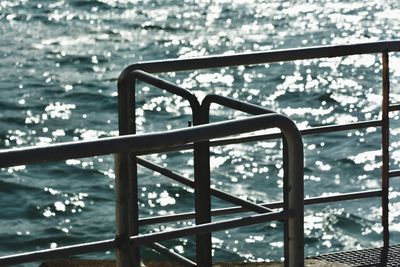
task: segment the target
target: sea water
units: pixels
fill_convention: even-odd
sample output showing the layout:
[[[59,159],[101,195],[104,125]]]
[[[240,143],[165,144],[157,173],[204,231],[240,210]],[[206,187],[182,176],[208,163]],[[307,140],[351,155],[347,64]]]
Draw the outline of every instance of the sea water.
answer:
[[[400,31],[400,3],[395,0],[382,1],[308,0],[284,1],[233,0],[137,1],[104,0],[100,1],[0,1],[0,148],[36,146],[68,141],[89,140],[118,135],[117,80],[120,73],[129,64],[142,61],[334,44],[345,44],[398,38]],[[362,55],[345,57],[165,74],[159,76],[192,91],[200,100],[207,94],[214,93],[270,108],[291,117],[300,128],[379,119],[381,99],[381,55]],[[0,174],[0,256],[9,254],[113,238],[115,229],[113,156],[103,156],[50,163],[2,168]],[[368,128],[359,130],[304,137],[305,165],[305,196],[310,197],[380,188],[380,129]],[[269,141],[217,147],[211,149],[212,186],[256,203],[282,200],[282,157],[280,140]],[[307,255],[383,245],[379,198],[309,206],[305,207],[305,249]],[[283,257],[283,226],[279,221],[213,233],[213,253],[215,261],[253,261],[278,260]],[[141,133],[174,129],[186,127],[192,116],[187,101],[140,82],[137,89],[137,131]],[[139,204],[141,217],[170,214],[194,210],[193,190],[143,168],[139,168]],[[149,160],[181,173],[189,178],[193,178],[193,159],[190,151],[146,155]],[[400,243],[399,182],[395,177],[391,182],[390,208],[391,242]],[[391,169],[399,166],[399,113],[391,113]],[[399,102],[400,56],[394,52],[390,57],[391,102]],[[183,238],[162,243],[175,251],[193,258],[195,249],[193,238]],[[211,122],[248,116],[213,104],[211,111]],[[192,220],[141,227],[141,233],[158,231],[192,225]],[[84,256],[88,258],[113,258],[113,250]],[[228,207],[227,203],[213,198],[213,208]],[[143,249],[143,259],[159,257],[151,251]]]

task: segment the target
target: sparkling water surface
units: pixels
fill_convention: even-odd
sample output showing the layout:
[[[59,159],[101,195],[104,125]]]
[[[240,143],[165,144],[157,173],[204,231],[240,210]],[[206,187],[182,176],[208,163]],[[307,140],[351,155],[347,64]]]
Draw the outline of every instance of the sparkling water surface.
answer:
[[[82,1],[0,1],[0,147],[6,148],[42,145],[75,140],[89,140],[118,135],[117,97],[116,86],[119,74],[127,66],[138,61],[334,44],[342,44],[398,38],[400,30],[400,3],[394,0],[382,1],[334,1],[312,0],[280,1],[234,0],[194,1]],[[381,87],[381,55],[364,55],[336,58],[164,74],[160,76],[194,92],[199,99],[210,93],[228,96],[276,110],[293,118],[299,128],[380,119]],[[113,238],[115,230],[113,156],[106,156],[0,169],[0,255]],[[304,137],[305,161],[305,195],[309,197],[380,188],[380,129],[369,128],[359,130]],[[212,182],[215,187],[255,202],[282,200],[282,165],[281,142],[269,141],[212,148],[211,156]],[[306,255],[382,245],[379,198],[330,204],[307,206],[305,210]],[[215,233],[213,238],[214,261],[264,261],[281,259],[283,255],[282,223],[273,222]],[[187,101],[139,82],[137,93],[137,132],[150,132],[186,127],[192,115]],[[140,216],[152,216],[193,210],[193,190],[140,167]],[[151,160],[191,178],[193,174],[193,162],[190,151],[145,156]],[[399,180],[391,180],[390,210],[391,242],[400,243]],[[399,113],[394,111],[391,115],[391,169],[397,169],[400,162]],[[400,54],[394,53],[390,55],[391,102],[399,103]],[[194,257],[194,241],[190,237],[166,242],[166,246],[189,257]],[[213,104],[211,122],[248,116]],[[143,233],[192,225],[190,220],[175,223],[143,227]],[[113,251],[108,251],[84,256],[98,258],[113,258]],[[213,208],[228,207],[227,203],[213,198]],[[148,250],[143,250],[143,259],[159,257]]]

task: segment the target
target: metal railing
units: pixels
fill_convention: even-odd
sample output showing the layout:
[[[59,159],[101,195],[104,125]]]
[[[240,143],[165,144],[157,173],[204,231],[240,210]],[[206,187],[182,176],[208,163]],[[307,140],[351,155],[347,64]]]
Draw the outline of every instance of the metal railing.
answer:
[[[121,225],[116,234],[133,236],[139,233],[138,199],[137,170],[137,164],[141,165],[191,187],[195,189],[195,224],[211,223],[211,195],[259,213],[272,212],[272,210],[216,189],[211,189],[210,178],[210,172],[209,141],[205,142],[197,142],[193,143],[194,159],[194,181],[177,174],[143,159],[131,154],[122,155],[126,160],[117,160],[117,168],[123,170],[131,175],[128,180],[131,184],[118,187],[122,190],[118,195],[125,194],[128,201],[127,206],[129,210],[127,218],[125,211],[117,212],[117,225]],[[185,89],[140,70],[136,70],[130,75],[136,80],[140,80],[152,85],[157,88],[179,96],[189,101],[192,112],[192,120],[194,125],[205,124],[209,123],[209,110],[211,102],[217,103],[253,114],[274,113],[272,111],[232,99],[215,95],[207,95],[200,104],[192,93]],[[120,105],[119,115],[120,125],[120,133],[136,133],[135,115],[131,113],[137,109],[134,98],[135,92],[135,81],[128,90],[132,93],[124,96],[123,92],[119,92],[124,105]],[[198,266],[212,266],[212,253],[211,233],[196,234],[196,262]],[[135,266],[140,266],[140,252],[138,247],[131,247],[131,250],[122,250],[117,252],[117,258],[121,265],[128,264]],[[294,225],[287,224],[285,231],[285,250],[286,262],[290,265],[289,252],[290,240],[294,239]],[[188,266],[193,266],[193,262],[179,258],[157,243],[153,249],[169,256]],[[284,199],[284,203],[289,203],[288,193],[290,186],[287,177],[285,177]],[[296,210],[303,210],[297,202]],[[289,172],[285,166],[285,173]],[[130,113],[130,118],[125,117]],[[126,125],[121,125],[126,120]],[[291,205],[286,205],[285,210]],[[287,150],[285,145],[284,154]],[[285,156],[285,165],[287,161]],[[129,107],[124,104],[128,103]]]
[[[349,45],[314,47],[307,48],[279,50],[264,52],[258,52],[228,55],[209,56],[196,58],[155,61],[134,64],[129,66],[121,73],[118,83],[120,118],[120,134],[135,133],[135,117],[132,113],[135,109],[134,91],[136,80],[135,76],[138,70],[150,73],[162,73],[238,66],[271,63],[276,62],[348,56],[364,54],[382,54],[382,94],[381,119],[357,122],[346,124],[322,126],[304,129],[300,131],[302,135],[308,135],[351,130],[372,127],[381,127],[382,154],[381,189],[347,193],[330,196],[313,197],[304,200],[304,204],[308,205],[374,197],[380,197],[382,209],[383,245],[386,249],[389,245],[388,198],[390,177],[400,176],[400,170],[389,171],[389,112],[400,110],[400,105],[389,105],[389,52],[400,51],[400,41],[384,41]],[[208,221],[213,216],[230,214],[248,210],[242,206],[213,210],[206,208],[204,214],[199,206],[195,212],[161,217],[145,218],[136,221],[138,225],[197,218],[201,214],[205,215]],[[268,134],[266,135],[211,141],[206,145],[215,146],[269,139],[280,138],[282,134]],[[197,255],[204,255],[204,247],[208,251],[210,247],[209,235],[208,240],[204,240],[197,243],[198,248]],[[203,100],[200,106],[200,118],[197,123],[207,123],[206,111],[203,110],[208,100]],[[266,203],[261,206],[269,208],[283,207],[285,203]],[[185,145],[176,149],[191,149],[194,145]],[[210,195],[210,191],[202,193],[202,199],[206,199]],[[198,111],[191,105],[194,115]],[[205,263],[209,264],[210,260],[206,257]],[[234,107],[237,105],[232,103],[228,107]],[[218,96],[208,96],[212,99]],[[132,114],[129,116],[123,114]]]
[[[267,114],[245,119],[221,122],[165,132],[106,138],[98,140],[55,144],[42,147],[32,147],[4,150],[0,151],[0,167],[6,167],[20,165],[110,154],[116,154],[117,164],[122,155],[129,154],[133,157],[137,153],[145,154],[194,142],[204,142],[211,139],[269,128],[279,128],[281,131],[290,151],[288,158],[287,181],[292,189],[287,196],[287,204],[282,211],[273,211],[267,208],[259,207],[264,213],[236,219],[214,222],[157,233],[127,236],[122,236],[123,231],[117,229],[116,238],[112,240],[106,240],[71,246],[0,257],[0,266],[11,265],[57,257],[64,257],[72,255],[116,248],[118,266],[133,266],[135,258],[130,248],[142,245],[147,245],[167,254],[187,266],[199,266],[177,254],[170,252],[156,242],[191,235],[199,235],[221,230],[274,220],[283,220],[288,226],[290,239],[287,243],[287,266],[302,266],[304,258],[303,231],[303,150],[301,136],[295,124],[288,118],[279,114]],[[117,221],[128,219],[128,213],[120,213],[126,205],[121,187],[116,197]],[[129,178],[116,171],[116,184],[121,185],[121,181]]]
[[[129,66],[122,72],[118,82],[119,129],[121,137],[109,138],[93,141],[58,144],[41,147],[22,148],[0,151],[0,167],[109,154],[116,154],[116,238],[108,240],[0,257],[0,265],[10,265],[44,259],[116,248],[117,266],[136,266],[140,260],[139,245],[146,245],[173,258],[186,266],[209,266],[211,262],[209,232],[271,220],[287,220],[292,227],[284,227],[292,238],[285,238],[291,244],[285,244],[285,254],[286,266],[301,266],[304,254],[302,224],[303,201],[295,198],[302,194],[302,166],[303,156],[300,137],[295,126],[290,120],[281,115],[275,114],[261,115],[245,119],[206,125],[200,125],[207,123],[206,100],[200,104],[191,92],[150,74],[157,73],[260,64],[276,62],[377,53],[382,54],[382,119],[347,124],[316,127],[300,131],[301,135],[317,134],[371,127],[382,127],[382,178],[381,189],[343,194],[333,196],[309,198],[304,200],[305,205],[372,197],[382,197],[382,218],[384,246],[389,246],[388,199],[389,177],[400,176],[400,170],[389,171],[389,120],[388,113],[400,109],[400,105],[389,105],[389,73],[388,52],[400,51],[400,41],[387,41],[350,45],[317,47],[204,57],[191,59],[180,59],[139,63]],[[256,204],[232,197],[224,192],[205,186],[201,187],[200,178],[207,174],[195,168],[194,181],[155,165],[138,157],[139,155],[173,150],[194,149],[195,162],[201,162],[202,156],[207,155],[208,147],[275,138],[282,138],[288,142],[284,149],[294,149],[294,153],[283,153],[288,163],[285,167],[289,171],[283,176],[297,190],[294,196],[284,197],[284,202]],[[194,127],[162,133],[136,135],[135,115],[135,84],[138,79],[180,96],[189,101],[192,111]],[[196,211],[187,213],[159,217],[139,218],[137,203],[137,164],[160,172],[171,178],[196,188]],[[177,238],[186,235],[196,235],[198,239],[196,263],[170,251],[156,242],[170,238]],[[139,226],[144,225],[185,219],[196,219],[197,226],[178,229],[161,233],[139,235]],[[283,133],[207,141],[227,135],[239,134],[245,130],[252,131],[265,128],[266,124],[270,127],[280,127]],[[210,211],[208,199],[211,194],[232,202],[239,206]],[[249,217],[219,222],[210,222],[211,216],[226,215],[251,210],[260,213]],[[249,105],[224,100],[227,107],[238,109],[248,109]],[[207,96],[209,100],[219,101],[217,96]],[[260,113],[267,112],[258,107],[254,107]],[[198,203],[198,199],[205,199],[205,203]],[[284,208],[279,212],[270,210]],[[204,243],[204,249],[198,247]]]

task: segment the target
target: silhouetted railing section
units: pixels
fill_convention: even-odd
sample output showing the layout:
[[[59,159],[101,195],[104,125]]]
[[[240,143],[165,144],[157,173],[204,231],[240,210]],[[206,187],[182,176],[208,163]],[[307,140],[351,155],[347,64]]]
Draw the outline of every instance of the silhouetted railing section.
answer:
[[[170,171],[160,166],[128,153],[119,157],[125,159],[117,161],[117,169],[122,170],[118,173],[132,174],[128,179],[121,179],[125,181],[134,181],[127,185],[119,186],[119,195],[125,195],[124,199],[129,199],[130,207],[121,207],[121,210],[129,209],[128,216],[123,212],[117,212],[117,218],[120,226],[117,230],[117,234],[121,240],[126,240],[128,236],[133,236],[139,233],[139,225],[138,206],[133,203],[138,203],[137,164],[141,165],[195,189],[195,221],[196,225],[211,223],[211,195],[258,213],[270,213],[274,211],[266,207],[239,198],[233,195],[211,187],[210,180],[210,161],[209,140],[193,143],[194,171],[194,180],[188,179],[179,174]],[[134,70],[131,75],[133,79],[127,84],[130,89],[119,91],[119,95],[125,95],[122,99],[130,99],[130,101],[120,103],[120,133],[136,133],[135,116],[128,117],[132,110],[136,110],[135,97],[136,80],[141,80],[161,90],[180,96],[189,102],[192,112],[192,120],[194,125],[208,124],[210,103],[215,103],[253,114],[275,113],[270,110],[233,99],[215,95],[206,95],[201,104],[191,92],[140,70]],[[196,234],[196,262],[198,266],[212,266],[212,253],[211,232]],[[292,241],[299,242],[298,231],[300,223],[288,220],[285,226],[285,256],[288,267],[291,260],[297,262],[292,266],[298,266],[299,262],[295,259],[304,257],[292,257],[294,247],[290,248]],[[285,170],[284,187],[284,210],[292,209],[303,213],[303,203],[290,202],[289,192],[288,188],[293,187],[287,177],[289,170],[286,157],[287,148],[285,144],[284,156]],[[140,252],[139,247],[132,247],[117,251],[117,258],[121,265],[128,264],[135,266],[140,266]],[[183,257],[177,258],[175,254],[171,254],[160,243],[152,248],[190,267],[192,261],[188,259],[182,261]],[[304,249],[297,246],[298,254],[304,255]],[[282,137],[286,145],[286,137],[282,135]],[[297,159],[303,164],[302,159]],[[301,196],[304,193],[301,188]]]
[[[138,70],[150,73],[162,73],[182,71],[192,71],[202,69],[220,68],[244,65],[249,65],[298,60],[348,56],[353,55],[378,53],[382,54],[382,115],[381,119],[344,124],[315,127],[306,129],[300,131],[302,135],[320,134],[372,127],[382,127],[382,166],[381,189],[347,193],[331,196],[308,198],[303,202],[307,205],[373,197],[381,197],[382,205],[383,247],[389,247],[388,200],[389,177],[400,175],[400,170],[389,171],[389,118],[387,114],[391,111],[400,110],[400,105],[389,105],[389,52],[400,51],[400,41],[383,41],[381,42],[362,43],[352,45],[330,46],[290,49],[229,55],[208,56],[199,58],[166,60],[138,63],[129,66],[121,73],[118,85],[119,95],[125,95],[124,99],[134,98],[132,89],[135,85],[135,76]],[[145,218],[138,220],[138,224],[145,224],[195,218],[197,223],[210,221],[211,216],[223,215],[248,210],[249,206],[234,207],[209,211],[209,196],[217,193],[209,188],[209,173],[201,173],[206,177],[207,185],[203,187],[194,185],[199,195],[196,195],[196,200],[207,200],[196,205],[196,212],[163,217]],[[208,122],[208,111],[210,103],[214,103],[253,114],[260,114],[273,112],[262,107],[256,106],[215,95],[207,95],[200,105],[200,112],[191,104],[194,120],[201,124]],[[277,138],[281,138],[282,134],[269,134],[257,136],[243,137],[206,142],[205,146],[215,146]],[[206,239],[197,242],[197,252],[199,263],[210,264],[211,250],[210,236],[202,236]],[[120,105],[127,115],[134,108],[134,101],[130,101],[128,106],[120,101]],[[135,129],[134,119],[129,121],[125,119],[119,122],[125,123],[121,129],[128,128]],[[264,203],[263,207],[271,208],[283,207],[285,203]],[[203,166],[207,166],[207,162],[200,157],[196,162]],[[192,145],[181,146],[180,149],[192,149]],[[202,155],[206,155],[208,150],[204,146]],[[197,220],[199,215],[204,221]],[[195,167],[195,182],[196,180],[196,165]],[[200,119],[196,119],[198,113]],[[196,152],[196,144],[193,148]],[[206,203],[202,208],[201,204]]]
[[[4,150],[0,151],[0,168],[35,163],[111,154],[115,154],[116,226],[116,238],[112,239],[0,257],[0,266],[16,264],[116,248],[116,258],[117,266],[140,266],[140,246],[145,245],[186,266],[211,266],[211,232],[273,220],[284,220],[285,266],[302,266],[304,257],[303,204],[307,205],[380,196],[382,200],[383,247],[389,247],[388,202],[389,177],[400,176],[400,170],[389,171],[389,112],[400,110],[400,104],[389,105],[389,52],[400,51],[400,41],[385,41],[350,45],[317,47],[260,52],[147,62],[130,65],[121,73],[118,83],[118,95],[119,137],[103,138],[99,140],[55,144],[41,147],[30,147]],[[233,99],[210,94],[200,103],[192,92],[172,83],[159,78],[149,73],[173,72],[246,65],[262,64],[275,62],[366,54],[382,54],[382,119],[347,124],[316,127],[298,131],[297,127],[289,118],[264,108]],[[301,135],[321,134],[363,128],[379,126],[382,130],[382,168],[381,189],[341,194],[333,196],[308,198],[303,201],[303,151]],[[258,204],[247,201],[210,186],[209,147],[268,139],[283,138],[284,180],[284,202]],[[135,89],[137,79],[181,97],[189,102],[192,112],[193,127],[165,132],[142,134],[136,134]],[[187,186],[195,188],[195,211],[173,215],[143,218],[139,218],[137,187],[137,168],[138,164],[164,175]],[[194,165],[194,180],[189,179],[177,173],[139,157],[139,155],[184,149],[193,149]],[[189,235],[196,235],[196,259],[192,260],[172,252],[157,242]],[[208,124],[209,108],[211,102],[254,115],[249,118]],[[139,235],[139,226],[187,219],[195,219],[197,225],[163,232]],[[252,211],[258,214],[236,219],[211,222],[211,217],[236,213]],[[279,128],[281,133],[250,136],[225,137],[272,127]],[[211,210],[210,197],[215,196],[237,205],[229,208]]]
[[[191,235],[201,235],[237,227],[274,220],[284,221],[288,226],[289,239],[286,245],[288,247],[287,262],[288,266],[302,266],[304,254],[303,248],[303,150],[301,136],[294,123],[287,117],[277,114],[267,114],[244,119],[221,122],[165,132],[147,134],[129,135],[118,137],[105,138],[94,141],[85,141],[55,144],[42,147],[32,147],[4,150],[0,151],[0,167],[19,165],[109,154],[116,154],[117,166],[123,152],[135,157],[136,153],[145,154],[149,151],[155,151],[195,142],[205,142],[211,139],[269,128],[279,128],[288,144],[290,155],[287,160],[292,163],[287,170],[288,184],[293,188],[288,195],[288,203],[282,211],[276,211],[227,195],[239,203],[247,205],[251,210],[256,208],[263,213],[242,218],[209,223],[157,233],[139,235],[121,236],[124,231],[118,228],[115,240],[107,240],[71,246],[0,257],[0,266],[11,265],[40,260],[48,258],[61,257],[115,248],[118,256],[117,261],[117,266],[135,266],[137,257],[130,248],[147,245],[187,266],[199,266],[193,262],[170,251],[156,242]],[[129,216],[125,208],[126,203],[122,202],[121,188],[116,197],[117,227],[130,225],[126,222]],[[121,176],[122,172],[116,171],[116,185],[122,185],[118,180],[127,180],[128,176]]]

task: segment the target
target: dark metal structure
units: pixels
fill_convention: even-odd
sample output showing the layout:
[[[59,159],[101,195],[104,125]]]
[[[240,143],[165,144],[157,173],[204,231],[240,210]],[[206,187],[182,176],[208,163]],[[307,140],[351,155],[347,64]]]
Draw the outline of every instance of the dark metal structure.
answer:
[[[210,178],[209,140],[193,143],[194,156],[194,180],[192,181],[178,174],[171,175],[170,171],[137,157],[133,154],[123,155],[124,160],[117,161],[117,168],[122,172],[130,174],[129,186],[120,186],[121,189],[129,188],[130,192],[125,192],[130,205],[128,217],[119,221],[128,221],[129,225],[122,225],[126,228],[119,233],[123,236],[128,232],[130,236],[139,234],[139,229],[137,186],[137,163],[153,170],[195,189],[195,221],[196,225],[211,223],[211,195],[215,196],[258,213],[274,212],[271,209],[246,201],[227,193],[211,188]],[[119,82],[119,109],[120,134],[134,134],[136,130],[134,110],[136,110],[135,99],[135,90],[136,80],[140,80],[160,89],[179,96],[188,101],[191,108],[193,125],[209,124],[209,107],[212,102],[254,114],[273,113],[273,111],[221,96],[211,95],[206,96],[200,104],[197,99],[190,91],[140,70],[133,70],[129,76],[128,81],[124,80]],[[300,266],[298,261],[288,256],[295,251],[304,256],[304,248],[292,246],[292,241],[298,238],[299,229],[303,230],[303,222],[289,221],[285,226],[285,250],[287,266]],[[196,234],[196,262],[198,266],[212,266],[212,255],[211,232]],[[140,252],[138,247],[131,247],[131,250],[125,252],[122,250],[118,252],[117,257],[121,263],[125,262],[135,266],[140,266]],[[285,175],[284,204],[284,210],[292,209],[303,212],[302,202],[292,202],[288,188],[295,187]],[[176,260],[188,266],[193,266],[190,260],[177,259],[175,255],[170,255]],[[154,249],[164,254],[171,254],[158,243]],[[289,160],[285,160],[285,174],[289,173]],[[299,194],[303,195],[303,189],[299,189]],[[282,136],[285,143],[287,138]]]
[[[400,109],[400,105],[389,105],[389,52],[400,51],[400,41],[383,41],[350,45],[317,47],[249,53],[230,55],[212,56],[190,59],[180,59],[139,63],[128,66],[121,74],[118,85],[119,95],[124,95],[123,99],[130,99],[128,103],[119,101],[121,107],[124,111],[119,114],[128,114],[134,110],[135,103],[133,94],[136,80],[135,76],[138,70],[145,71],[149,73],[161,73],[238,66],[297,60],[347,56],[351,55],[380,53],[382,57],[382,115],[381,119],[346,124],[316,127],[300,131],[302,135],[318,134],[372,127],[380,127],[382,134],[382,166],[381,189],[342,194],[334,196],[305,199],[304,204],[317,204],[330,202],[373,197],[380,197],[382,205],[383,247],[389,248],[388,195],[389,191],[389,178],[400,174],[400,170],[389,171],[389,112]],[[218,96],[208,95],[200,106],[200,112],[197,116],[197,106],[190,103],[193,113],[193,121],[197,124],[207,123],[207,107],[211,102],[215,101],[219,104],[251,113],[235,101],[230,101]],[[196,223],[203,223],[211,220],[211,214],[225,214],[243,209],[237,208],[209,211],[209,201],[204,206],[202,201],[196,205],[196,211],[193,215],[196,219]],[[203,266],[210,265],[211,249],[210,236],[197,236],[197,247],[198,263]],[[195,185],[196,195],[196,201],[208,199],[211,193],[209,187],[209,173],[201,173],[195,164],[195,177],[207,177],[207,186]],[[220,145],[259,140],[258,138],[278,138],[279,134],[256,137],[237,138],[232,140],[215,141],[205,144],[209,146]],[[120,122],[125,124],[122,128],[135,128],[135,115],[129,118],[121,118]],[[190,213],[161,219],[152,218],[145,222],[156,221],[176,220],[190,217]],[[205,155],[208,151],[201,144],[194,144],[195,158],[197,157],[196,151],[203,151],[199,154]],[[267,207],[285,206],[283,203],[275,203]],[[205,160],[194,161],[200,162],[200,166],[207,166]],[[270,112],[258,110],[254,113]],[[137,189],[132,188],[135,192]]]
[[[41,147],[20,148],[0,151],[0,167],[109,154],[115,154],[116,192],[116,238],[114,239],[54,249],[0,257],[0,265],[7,265],[108,249],[116,248],[117,266],[140,266],[140,246],[146,245],[186,266],[211,266],[211,232],[271,220],[285,220],[285,266],[302,266],[304,257],[303,224],[303,205],[308,205],[363,198],[380,197],[382,201],[383,248],[389,250],[388,198],[389,177],[400,176],[400,170],[389,170],[389,112],[400,109],[400,105],[389,105],[389,52],[400,51],[400,41],[386,41],[351,45],[317,47],[261,52],[137,63],[126,68],[118,80],[119,124],[120,137],[102,139],[94,141],[57,144]],[[274,62],[345,56],[370,53],[382,55],[382,119],[347,124],[316,127],[303,130],[299,132],[291,120],[270,110],[239,101],[215,95],[209,95],[200,103],[190,91],[152,75],[158,73],[270,63]],[[303,156],[301,135],[319,134],[363,128],[378,127],[382,129],[382,170],[381,189],[349,193],[332,196],[303,199]],[[220,190],[210,187],[209,148],[215,146],[268,139],[283,138],[284,178],[284,202],[256,204],[236,197]],[[137,80],[139,80],[181,97],[189,102],[192,112],[193,127],[161,133],[144,134],[136,135],[135,90]],[[139,218],[138,214],[137,165],[139,164],[195,189],[195,212],[158,217]],[[146,160],[139,156],[145,154],[183,149],[193,149],[194,164],[194,181]],[[158,243],[163,240],[181,237],[187,235],[196,235],[196,261],[187,259],[171,251]],[[245,119],[208,124],[209,108],[211,102],[230,108],[257,115]],[[139,235],[139,226],[195,218],[196,226],[158,233]],[[214,140],[218,138],[273,127],[280,128],[282,133]],[[231,220],[212,222],[211,217],[216,216],[243,212],[254,211],[256,215]],[[230,208],[211,210],[210,199],[212,195],[237,205]]]
[[[250,118],[198,126],[166,132],[138,135],[130,135],[84,142],[63,143],[41,147],[32,147],[4,150],[0,152],[0,167],[19,165],[109,154],[117,154],[117,162],[125,152],[133,156],[138,153],[143,154],[194,142],[204,142],[210,139],[268,128],[277,128],[281,129],[283,137],[288,144],[289,151],[287,181],[292,189],[288,194],[288,203],[282,211],[276,211],[254,204],[252,208],[258,207],[263,213],[246,217],[224,221],[210,222],[199,225],[157,233],[141,235],[121,236],[125,229],[117,229],[117,234],[115,240],[107,240],[54,249],[30,252],[22,254],[0,257],[0,266],[12,265],[49,258],[60,257],[108,249],[115,247],[118,255],[117,266],[134,266],[136,257],[129,248],[144,245],[148,245],[170,256],[187,266],[199,266],[191,261],[170,252],[156,242],[191,235],[200,235],[232,228],[273,220],[284,220],[288,225],[290,239],[286,244],[288,248],[287,266],[302,266],[304,257],[303,243],[303,151],[301,137],[294,123],[287,117],[277,114],[266,114]],[[128,197],[129,190],[123,191],[121,187],[117,195],[117,227],[125,226],[128,232],[128,212],[122,214],[121,210],[126,209],[127,203],[120,200]],[[127,180],[128,177],[124,177],[118,172],[116,179]],[[237,199],[241,204],[246,201]]]

